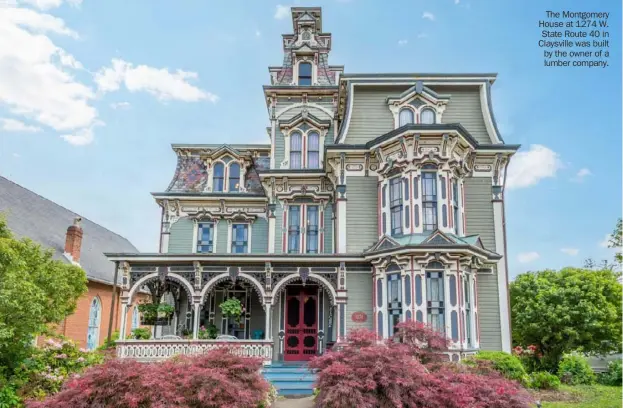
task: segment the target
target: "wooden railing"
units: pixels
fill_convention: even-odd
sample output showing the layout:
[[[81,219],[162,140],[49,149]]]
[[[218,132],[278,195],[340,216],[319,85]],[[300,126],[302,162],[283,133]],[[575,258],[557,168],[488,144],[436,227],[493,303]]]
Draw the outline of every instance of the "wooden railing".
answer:
[[[161,361],[177,355],[197,355],[202,354],[214,349],[223,348],[229,348],[232,353],[245,357],[250,357],[261,358],[265,364],[269,364],[272,360],[273,348],[273,340],[233,340],[229,341],[219,340],[181,340],[125,340],[116,342],[117,357],[121,359],[133,359],[146,362]]]

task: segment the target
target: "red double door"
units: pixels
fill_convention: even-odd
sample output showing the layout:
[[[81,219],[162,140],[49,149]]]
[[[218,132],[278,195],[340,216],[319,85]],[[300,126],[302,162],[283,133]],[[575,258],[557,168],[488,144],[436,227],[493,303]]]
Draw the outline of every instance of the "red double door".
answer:
[[[301,287],[296,286],[287,288],[286,296],[285,315],[285,336],[284,361],[307,361],[317,354],[318,340],[318,287],[314,286],[310,287]]]

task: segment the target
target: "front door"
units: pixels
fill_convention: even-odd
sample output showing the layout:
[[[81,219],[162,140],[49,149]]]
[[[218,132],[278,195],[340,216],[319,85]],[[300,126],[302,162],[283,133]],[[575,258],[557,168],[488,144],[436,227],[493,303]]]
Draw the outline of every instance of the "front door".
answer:
[[[305,287],[295,286],[287,289],[285,312],[286,319],[285,326],[285,346],[284,361],[305,361],[309,360],[316,355],[317,347],[318,324],[317,319],[318,307],[317,303],[318,299],[318,287],[314,286],[310,287]]]

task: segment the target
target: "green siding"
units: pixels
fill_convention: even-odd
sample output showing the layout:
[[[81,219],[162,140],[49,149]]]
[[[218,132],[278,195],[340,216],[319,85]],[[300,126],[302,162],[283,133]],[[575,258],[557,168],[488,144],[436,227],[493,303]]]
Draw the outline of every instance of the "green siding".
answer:
[[[283,210],[282,206],[278,204],[275,211],[275,253],[279,254],[283,252],[282,250],[283,240]]]
[[[328,204],[325,208],[324,217],[324,253],[333,253],[333,213],[332,204]]]
[[[494,268],[494,274],[477,274],[478,313],[480,328],[480,345],[482,350],[502,350],[499,299],[497,270]]]
[[[215,249],[215,253],[227,253],[228,245],[230,245],[228,242],[228,222],[225,220],[220,220],[217,225],[217,232]]]
[[[355,177],[351,176],[346,179],[347,188],[346,193],[347,198],[346,215],[347,252],[361,252],[369,248],[378,240],[377,181],[377,177]]]
[[[493,212],[491,179],[488,177],[474,177],[465,179],[465,199],[466,235],[477,234],[479,235],[485,247],[490,250],[495,251],[494,220]]]
[[[252,244],[251,253],[268,253],[268,223],[266,219],[262,218],[258,218],[252,225],[251,238],[251,246]]]
[[[480,143],[488,144],[492,142],[487,131],[481,107],[480,92],[478,87],[461,88],[453,87],[443,87],[430,87],[440,94],[450,94],[450,100],[442,117],[442,123],[459,123]]]
[[[365,143],[386,133],[394,129],[394,121],[393,116],[386,101],[388,96],[398,94],[408,88],[406,87],[380,87],[367,86],[363,87],[355,87],[355,91],[353,97],[353,103],[348,131],[344,143],[347,144],[356,144]]]
[[[274,154],[275,156],[275,168],[277,169],[281,168],[281,163],[284,159],[285,151],[285,142],[283,134],[279,128],[277,128],[275,134]]]
[[[180,219],[171,226],[169,240],[168,253],[191,253],[194,240],[193,234],[194,224],[189,218],[184,217]]]
[[[347,334],[351,329],[360,328],[372,329],[373,316],[372,305],[372,275],[369,273],[347,273],[347,279],[348,301],[346,308],[345,324]],[[366,321],[362,323],[353,322],[352,317],[352,313],[361,311],[367,315]]]

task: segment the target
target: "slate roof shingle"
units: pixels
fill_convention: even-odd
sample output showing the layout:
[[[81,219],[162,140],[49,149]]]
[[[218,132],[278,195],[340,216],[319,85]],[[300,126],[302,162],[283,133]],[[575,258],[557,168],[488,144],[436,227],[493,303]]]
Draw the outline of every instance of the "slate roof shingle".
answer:
[[[83,219],[80,224],[83,230],[83,235],[80,260],[80,266],[84,269],[89,280],[112,284],[114,277],[114,263],[110,261],[104,256],[104,252],[123,252],[134,253],[139,252],[128,240],[113,232],[5,178],[0,175],[0,212],[6,219],[8,226],[18,238],[27,237],[43,246],[54,250],[54,257],[69,263],[70,261],[63,255],[67,228],[73,224],[74,218],[79,216]]]

